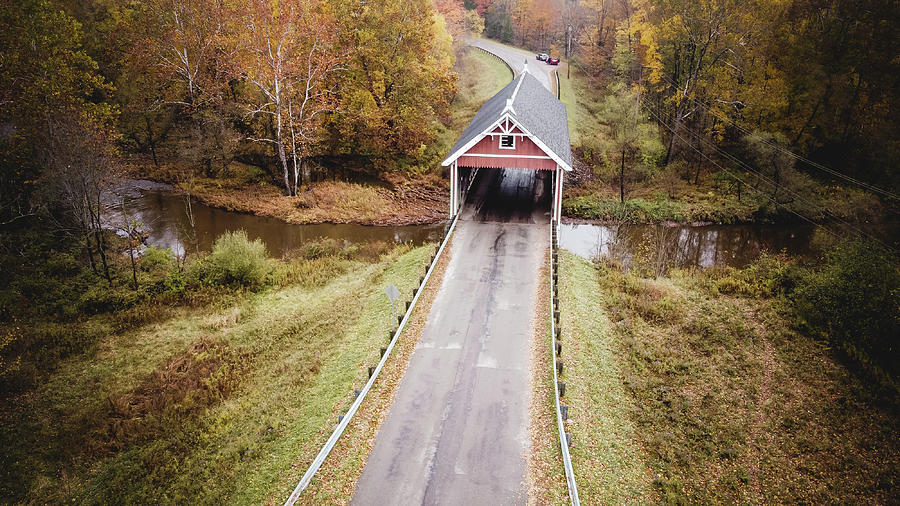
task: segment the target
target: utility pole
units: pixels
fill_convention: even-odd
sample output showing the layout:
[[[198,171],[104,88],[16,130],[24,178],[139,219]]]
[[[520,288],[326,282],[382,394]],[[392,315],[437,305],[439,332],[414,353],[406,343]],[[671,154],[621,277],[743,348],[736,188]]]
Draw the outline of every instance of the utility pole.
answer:
[[[572,26],[570,22],[566,28],[567,35],[566,48],[566,57],[567,75],[567,79],[571,78],[570,77],[570,71],[571,65],[569,56],[571,51],[571,36]]]

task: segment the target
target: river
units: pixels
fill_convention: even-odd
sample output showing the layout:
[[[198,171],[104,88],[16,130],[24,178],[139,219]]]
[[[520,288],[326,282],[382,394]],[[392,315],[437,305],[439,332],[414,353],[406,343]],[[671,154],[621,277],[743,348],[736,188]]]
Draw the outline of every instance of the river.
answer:
[[[192,200],[193,227],[187,213],[187,198],[175,192],[170,185],[141,180],[129,180],[107,203],[107,224],[112,227],[122,223],[122,201],[131,218],[138,222],[147,234],[146,244],[176,252],[209,251],[216,237],[227,231],[245,230],[251,239],[259,238],[265,243],[270,254],[279,256],[312,240],[330,238],[356,243],[379,241],[418,244],[441,239],[445,224],[389,227],[342,224],[294,225],[277,219],[221,210]],[[605,254],[628,266],[638,254],[673,267],[725,265],[740,267],[753,261],[763,251],[779,252],[784,251],[793,256],[808,256],[816,253],[812,246],[815,226],[810,224],[764,225],[716,225],[704,226],[563,224],[560,228],[560,246],[588,259]]]
[[[226,231],[245,230],[251,239],[261,238],[271,255],[279,256],[312,240],[330,238],[359,243],[380,241],[418,245],[440,239],[444,230],[444,224],[412,226],[372,226],[345,224],[318,224],[302,225],[290,224],[277,219],[227,211],[205,205],[194,200],[190,203],[193,225],[189,219],[187,199],[175,192],[170,185],[143,180],[129,180],[106,201],[107,212],[106,223],[111,228],[118,228],[123,221],[122,203],[131,220],[135,220],[147,235],[146,244],[178,253],[200,251],[210,251],[216,238]]]

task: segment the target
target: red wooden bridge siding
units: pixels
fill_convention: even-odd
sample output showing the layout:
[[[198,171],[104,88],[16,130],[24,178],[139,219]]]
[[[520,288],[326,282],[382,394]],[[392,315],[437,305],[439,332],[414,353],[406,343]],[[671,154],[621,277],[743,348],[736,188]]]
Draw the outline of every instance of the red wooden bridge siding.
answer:
[[[510,168],[544,170],[556,170],[558,165],[529,138],[521,134],[515,135],[516,139],[515,149],[504,149],[499,147],[501,135],[493,134],[486,136],[464,154],[459,157],[458,162],[459,166],[487,168]]]

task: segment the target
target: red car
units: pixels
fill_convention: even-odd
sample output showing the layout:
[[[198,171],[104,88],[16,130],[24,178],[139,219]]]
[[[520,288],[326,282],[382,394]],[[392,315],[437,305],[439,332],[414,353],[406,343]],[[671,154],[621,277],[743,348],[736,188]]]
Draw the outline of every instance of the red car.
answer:
[[[554,65],[558,65],[560,61],[560,59],[555,57],[551,57],[547,59],[547,64]]]

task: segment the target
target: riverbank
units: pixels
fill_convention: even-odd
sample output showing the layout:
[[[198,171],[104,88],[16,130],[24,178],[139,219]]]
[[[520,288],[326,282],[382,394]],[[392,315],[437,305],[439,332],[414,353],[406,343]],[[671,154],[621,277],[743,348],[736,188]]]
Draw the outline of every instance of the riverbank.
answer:
[[[806,222],[825,223],[839,221],[858,223],[880,220],[890,211],[877,197],[863,191],[851,188],[813,183],[805,189],[802,197],[778,206],[772,205],[769,199],[746,189],[740,197],[734,189],[720,184],[713,180],[704,180],[698,185],[693,185],[679,179],[664,181],[660,178],[630,185],[624,205],[620,200],[618,184],[595,182],[570,188],[564,192],[563,210],[566,217],[593,223],[640,224],[671,223],[688,224],[759,224]]]
[[[788,314],[780,310],[778,297],[766,296],[768,275],[763,264],[744,270],[674,271],[656,278],[640,276],[641,268],[624,274],[612,264],[593,264],[564,250],[560,256],[560,295],[563,354],[573,460],[583,503],[663,502],[668,503],[755,503],[890,502],[900,494],[897,470],[900,466],[900,428],[890,402],[876,393],[877,385],[851,371],[836,350],[796,330]]]
[[[161,502],[258,503],[287,497],[297,478],[330,434],[337,415],[352,402],[352,390],[365,382],[367,367],[376,364],[390,324],[390,304],[382,289],[391,282],[408,298],[435,247],[347,247],[327,242],[307,245],[291,261],[243,261],[250,250],[231,250],[229,279],[258,279],[254,288],[215,287],[217,253],[193,261],[201,265],[173,269],[158,280],[159,254],[141,257],[138,294],[177,289],[179,276],[200,276],[207,296],[185,295],[177,305],[157,294],[127,310],[82,316],[69,324],[64,314],[45,315],[41,326],[23,316],[0,328],[5,337],[19,328],[36,335],[65,327],[91,328],[90,339],[61,355],[58,361],[21,359],[21,371],[11,371],[5,360],[3,374],[34,374],[18,392],[8,392],[5,382],[0,435],[4,450],[0,490],[5,498],[21,502]],[[106,290],[117,294],[130,292],[123,277]],[[36,356],[46,359],[54,354],[39,348]],[[10,289],[21,291],[25,275]],[[102,292],[106,281],[93,279]],[[148,317],[133,323],[139,314]]]
[[[436,175],[424,175],[407,178],[399,176],[375,184],[351,183],[339,181],[325,181],[306,184],[297,197],[284,196],[282,189],[269,184],[245,184],[217,179],[196,178],[189,184],[179,184],[178,188],[207,205],[225,210],[275,218],[293,224],[319,224],[323,223],[395,226],[435,224],[447,219],[449,200],[449,183]]]
[[[625,203],[621,202],[618,159],[613,163],[604,163],[603,156],[607,127],[603,122],[607,84],[600,79],[594,81],[578,67],[573,67],[568,75],[561,67],[560,80],[561,100],[566,104],[575,161],[573,173],[568,174],[564,188],[563,211],[568,219],[607,224],[652,224],[668,222],[683,224],[762,224],[807,221],[822,223],[842,220],[857,223],[876,220],[896,211],[876,196],[852,186],[843,186],[816,179],[804,173],[792,171],[782,177],[786,180],[776,193],[770,183],[771,175],[761,181],[757,174],[708,158],[699,169],[693,160],[676,160],[668,166],[659,166],[660,160],[627,163],[625,171]],[[778,205],[773,204],[773,193],[777,197]],[[655,153],[656,159],[665,153]]]

